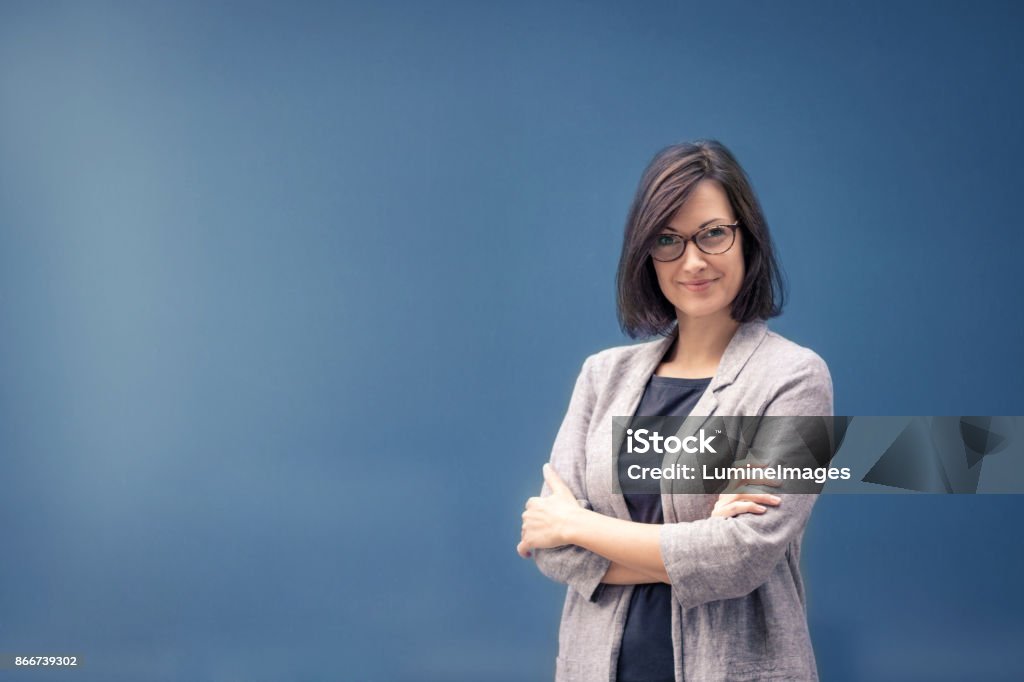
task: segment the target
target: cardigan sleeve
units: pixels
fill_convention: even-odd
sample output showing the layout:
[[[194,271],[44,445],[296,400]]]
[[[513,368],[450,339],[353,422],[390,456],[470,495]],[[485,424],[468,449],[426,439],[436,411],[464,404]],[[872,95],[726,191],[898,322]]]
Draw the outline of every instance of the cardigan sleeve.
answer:
[[[750,593],[766,582],[792,542],[802,534],[818,494],[781,494],[781,504],[763,514],[744,514],[728,518],[713,518],[662,525],[659,538],[661,552],[675,597],[683,608],[691,608],[707,602],[740,597]],[[833,416],[833,388],[828,368],[820,357],[808,350],[809,356],[798,369],[784,377],[765,406],[764,416]]]
[[[550,464],[558,475],[570,488],[581,505],[589,509],[592,507],[586,497],[586,460],[585,443],[596,398],[591,377],[592,355],[584,363],[576,382],[567,412],[557,433],[550,457]],[[564,545],[559,547],[533,550],[534,559],[539,570],[550,579],[568,585],[590,602],[597,598],[598,588],[611,563],[607,558],[575,545]],[[546,483],[542,486],[541,497],[552,493]]]

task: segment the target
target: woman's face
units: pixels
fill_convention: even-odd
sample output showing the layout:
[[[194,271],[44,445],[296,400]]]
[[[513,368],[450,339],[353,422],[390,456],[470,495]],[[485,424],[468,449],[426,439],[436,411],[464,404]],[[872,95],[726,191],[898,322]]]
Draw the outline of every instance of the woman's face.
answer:
[[[652,259],[662,293],[676,307],[678,318],[706,318],[710,316],[730,316],[730,306],[740,290],[745,274],[743,255],[742,231],[737,228],[734,243],[728,251],[714,255],[703,253],[692,241],[687,243],[683,255],[674,261],[662,262]],[[661,234],[675,233],[684,237],[692,237],[700,229],[709,225],[731,224],[737,221],[723,186],[715,180],[702,180],[695,187],[690,196],[675,214]]]

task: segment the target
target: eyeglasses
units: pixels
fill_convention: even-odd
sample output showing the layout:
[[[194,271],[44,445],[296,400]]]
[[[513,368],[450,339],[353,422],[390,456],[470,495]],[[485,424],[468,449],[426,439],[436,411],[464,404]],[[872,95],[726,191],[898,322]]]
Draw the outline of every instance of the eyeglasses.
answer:
[[[690,238],[685,238],[678,234],[664,233],[659,235],[650,250],[650,254],[653,259],[662,262],[674,261],[683,255],[688,242],[693,241],[699,250],[708,255],[717,255],[727,252],[733,245],[735,241],[736,231],[740,221],[734,223],[709,226],[700,230]]]

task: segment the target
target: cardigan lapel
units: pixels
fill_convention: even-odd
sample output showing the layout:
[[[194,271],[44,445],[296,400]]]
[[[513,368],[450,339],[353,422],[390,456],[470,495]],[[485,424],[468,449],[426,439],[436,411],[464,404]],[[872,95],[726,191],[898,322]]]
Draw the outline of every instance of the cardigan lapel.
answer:
[[[759,320],[740,325],[727,346],[709,388],[690,412],[695,416],[712,416],[718,405],[717,393],[734,382],[739,373],[749,360],[753,352],[762,341],[767,332],[767,325]]]

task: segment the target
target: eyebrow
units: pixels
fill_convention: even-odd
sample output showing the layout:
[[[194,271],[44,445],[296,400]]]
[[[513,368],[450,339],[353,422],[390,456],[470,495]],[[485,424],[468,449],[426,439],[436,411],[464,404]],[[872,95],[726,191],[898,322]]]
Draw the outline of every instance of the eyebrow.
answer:
[[[717,221],[721,224],[725,224],[725,220],[721,218],[716,217],[708,220],[701,224],[694,232],[694,234]],[[664,229],[673,232],[682,236],[682,233],[668,224]]]

